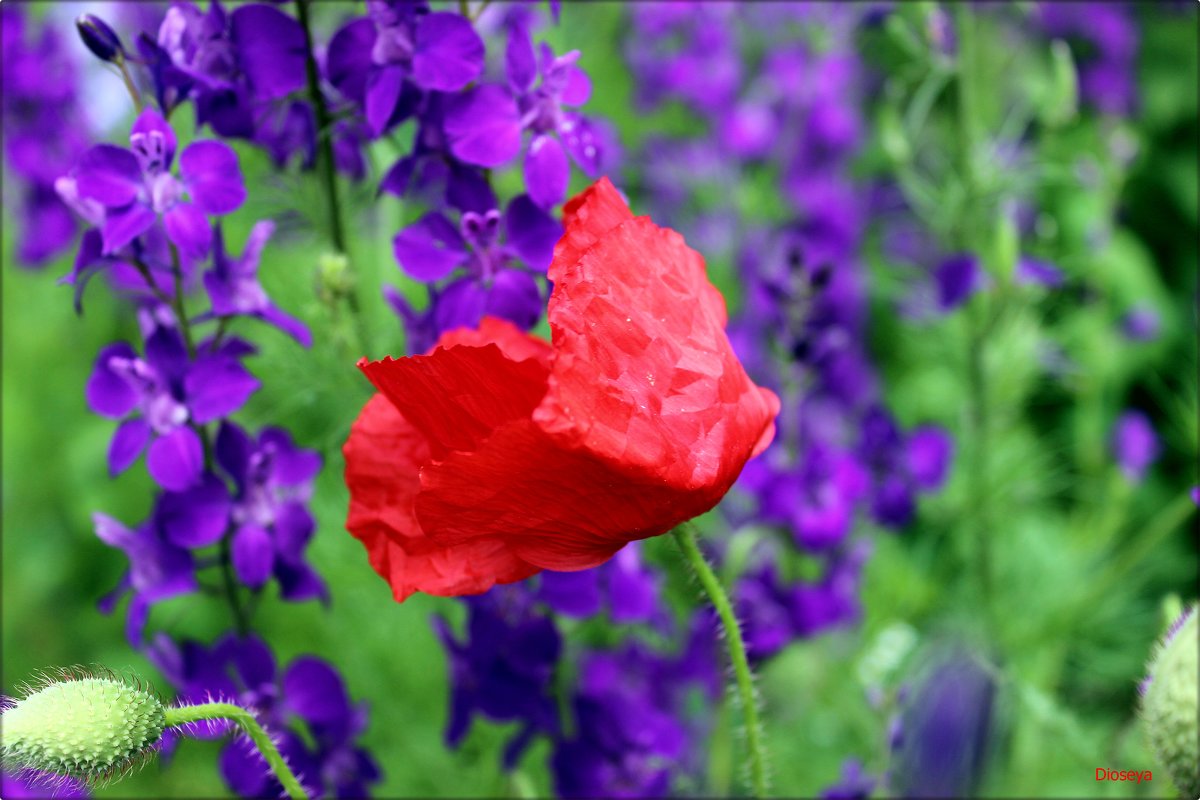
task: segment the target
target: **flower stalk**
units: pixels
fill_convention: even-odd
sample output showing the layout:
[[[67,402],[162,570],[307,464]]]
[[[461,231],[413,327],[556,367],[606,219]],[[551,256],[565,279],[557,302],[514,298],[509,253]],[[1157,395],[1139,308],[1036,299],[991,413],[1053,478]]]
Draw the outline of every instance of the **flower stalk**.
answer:
[[[729,598],[698,546],[691,523],[685,523],[672,531],[672,535],[705,590],[722,621],[736,680],[738,700],[743,711],[753,797],[762,798],[766,796],[768,782],[761,728],[752,676],[740,627]]]
[[[171,727],[204,721],[227,720],[237,724],[250,739],[270,767],[291,800],[307,800],[307,794],[270,737],[249,711],[234,704],[215,702],[203,704],[166,708],[166,726]]]

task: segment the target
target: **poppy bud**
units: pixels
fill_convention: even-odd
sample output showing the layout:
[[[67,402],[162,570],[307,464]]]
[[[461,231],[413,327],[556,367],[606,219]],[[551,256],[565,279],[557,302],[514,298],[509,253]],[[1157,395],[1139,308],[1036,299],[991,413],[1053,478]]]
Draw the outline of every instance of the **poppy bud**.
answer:
[[[1197,643],[1200,632],[1195,605],[1185,612],[1173,623],[1152,657],[1146,678],[1142,685],[1141,721],[1144,733],[1158,759],[1182,794],[1188,797],[1200,797],[1200,766],[1197,761],[1197,753],[1200,748],[1200,725],[1197,720],[1196,711],[1200,698],[1200,668]]]
[[[92,53],[103,61],[114,63],[120,63],[124,58],[124,50],[121,42],[115,31],[103,20],[93,14],[82,14],[76,20],[76,27],[84,44]]]
[[[92,781],[103,780],[151,753],[166,726],[165,708],[153,693],[107,674],[65,670],[3,711],[3,756],[5,767],[26,768]]]

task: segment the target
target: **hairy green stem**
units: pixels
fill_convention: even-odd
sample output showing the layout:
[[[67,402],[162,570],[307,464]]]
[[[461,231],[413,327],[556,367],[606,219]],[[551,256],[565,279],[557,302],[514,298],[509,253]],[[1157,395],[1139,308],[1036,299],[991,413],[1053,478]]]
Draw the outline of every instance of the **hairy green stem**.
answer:
[[[166,708],[166,726],[171,727],[200,721],[227,720],[234,722],[246,733],[270,767],[288,795],[293,800],[307,800],[307,794],[270,737],[250,712],[237,705],[219,702],[170,708]]]
[[[767,778],[764,751],[752,676],[741,631],[729,598],[699,548],[690,522],[672,530],[672,535],[705,590],[722,621],[735,674],[739,699],[745,722],[747,747],[749,752],[749,765],[754,797],[761,798],[766,796]]]

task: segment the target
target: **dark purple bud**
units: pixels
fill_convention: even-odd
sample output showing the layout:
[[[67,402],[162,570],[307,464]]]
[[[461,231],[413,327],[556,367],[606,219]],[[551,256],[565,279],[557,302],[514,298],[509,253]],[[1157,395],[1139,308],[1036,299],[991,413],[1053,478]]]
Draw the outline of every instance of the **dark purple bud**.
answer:
[[[115,31],[103,20],[92,14],[81,14],[76,21],[77,29],[85,46],[96,56],[103,61],[115,63],[119,63],[124,59],[125,53],[121,42]]]

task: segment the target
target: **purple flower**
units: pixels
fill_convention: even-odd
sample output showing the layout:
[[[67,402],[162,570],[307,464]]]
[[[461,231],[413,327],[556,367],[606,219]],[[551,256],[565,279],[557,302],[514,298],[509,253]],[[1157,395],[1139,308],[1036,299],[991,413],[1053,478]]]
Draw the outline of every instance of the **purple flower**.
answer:
[[[1038,7],[1041,22],[1048,36],[1071,38],[1076,46],[1072,48],[1078,65],[1081,96],[1104,114],[1128,114],[1136,101],[1135,69],[1138,46],[1138,32],[1129,10],[1122,4],[1104,4],[1091,8],[1059,3],[1041,3]]]
[[[964,253],[951,256],[943,260],[933,272],[937,288],[938,305],[941,311],[946,312],[952,311],[968,301],[972,295],[986,285],[986,277],[982,271],[976,257],[971,254]]]
[[[317,796],[364,797],[381,776],[374,759],[355,743],[367,725],[367,706],[352,704],[342,679],[331,665],[314,656],[301,656],[292,661],[282,676],[278,676],[274,655],[263,641],[253,634],[242,638],[228,633],[210,647],[188,640],[179,645],[160,633],[146,653],[177,690],[181,701],[202,702],[214,697],[252,709],[271,734],[277,737],[280,750],[304,787]],[[243,737],[235,737],[226,744],[220,755],[221,774],[232,790],[245,797],[278,797],[283,790],[257,752]],[[218,723],[193,732],[209,736],[225,734],[230,726]],[[303,739],[291,725],[296,721],[302,722],[309,735]]]
[[[311,106],[288,97],[305,86],[307,49],[303,29],[295,19],[268,4],[254,3],[241,6],[229,13],[215,0],[204,13],[190,2],[173,2],[159,26],[157,42],[138,41],[144,58],[150,62],[160,106],[166,112],[189,97],[195,101],[197,124],[208,124],[220,136],[247,139],[267,148],[278,165],[286,163],[292,153],[315,151],[315,128]],[[306,165],[311,166],[311,157],[306,157]]]
[[[281,330],[306,347],[311,346],[312,338],[308,328],[298,320],[282,312],[269,298],[258,281],[257,274],[262,251],[274,230],[274,223],[268,220],[256,223],[250,232],[241,258],[233,259],[226,253],[221,228],[217,227],[212,269],[204,274],[204,283],[212,303],[211,316],[220,317],[235,315],[253,316]]]
[[[329,597],[324,583],[304,559],[304,552],[315,529],[315,522],[306,506],[312,492],[312,482],[321,467],[321,460],[315,452],[296,448],[287,432],[279,428],[264,428],[255,441],[238,426],[227,421],[222,423],[216,438],[215,453],[221,468],[232,477],[237,490],[230,513],[233,524],[231,556],[235,572],[243,583],[255,589],[261,588],[272,574],[279,582],[283,599],[298,600]]]
[[[550,47],[543,42],[536,55],[528,29],[523,25],[512,26],[505,58],[508,87],[488,83],[449,99],[445,112],[444,127],[450,151],[460,161],[485,167],[499,167],[520,152],[523,130],[533,133],[523,166],[529,195],[542,208],[549,208],[564,199],[569,179],[568,153],[589,176],[596,176],[602,167],[602,135],[585,117],[562,108],[584,104],[590,95],[590,84],[585,73],[575,65],[580,53],[575,51],[556,57]]]
[[[556,611],[567,616],[582,618],[594,616],[605,606],[609,609],[610,619],[616,623],[648,622],[658,612],[660,600],[660,577],[644,565],[641,559],[639,543],[633,542],[622,549],[611,560],[596,568],[575,572],[543,571],[536,597]]]
[[[28,769],[15,771],[5,769],[0,775],[0,795],[11,800],[35,800],[46,797],[61,798],[85,798],[90,796],[85,784],[77,779]]]
[[[576,66],[580,53],[574,50],[556,58],[551,47],[542,42],[536,58],[528,27],[518,25],[511,29],[506,54],[506,69],[509,86],[517,99],[521,127],[531,131],[533,135],[525,158],[524,172],[529,194],[538,205],[549,208],[559,203],[565,195],[569,178],[568,153],[590,178],[599,175],[601,154],[596,134],[588,120],[577,113],[564,111],[562,106],[579,106],[587,102],[592,88],[586,74]]]
[[[1153,306],[1148,303],[1138,303],[1121,318],[1121,329],[1128,340],[1143,342],[1155,340],[1159,336],[1161,329],[1161,318]]]
[[[457,640],[445,618],[434,619],[438,634],[450,655],[452,693],[450,715],[445,736],[448,746],[456,748],[466,735],[476,712],[498,722],[521,721],[522,729],[505,745],[504,762],[509,768],[516,763],[534,735],[540,732],[552,733],[558,730],[558,712],[551,694],[551,684],[562,646],[558,632],[552,620],[534,610],[532,597],[519,585],[497,587],[485,594],[467,598],[468,616],[464,640]]]
[[[541,291],[533,273],[517,265],[518,259],[534,272],[543,272],[548,266],[561,226],[533,203],[525,194],[510,202],[502,219],[499,210],[492,209],[483,214],[467,211],[456,228],[441,212],[431,212],[396,235],[393,244],[396,259],[408,275],[422,281],[433,282],[453,278],[431,301],[429,322],[435,334],[458,327],[474,327],[485,314],[504,318],[525,329],[531,328],[540,316],[543,304]]]
[[[668,797],[675,773],[700,769],[703,765],[687,762],[706,726],[702,720],[689,721],[686,705],[688,694],[703,673],[695,673],[690,662],[697,652],[688,650],[677,656],[655,652],[635,640],[612,652],[591,652],[582,660],[579,680],[571,705],[574,716],[574,735],[557,739],[551,763],[557,793],[562,797]]]
[[[150,607],[160,601],[197,590],[193,560],[188,550],[173,543],[167,537],[157,514],[135,529],[130,529],[111,517],[97,513],[94,518],[96,536],[107,545],[123,550],[130,563],[130,567],[115,589],[100,601],[100,610],[110,614],[120,597],[127,593],[133,593],[127,613],[126,638],[137,647],[141,642]]]
[[[146,339],[145,355],[139,356],[128,343],[118,343],[102,348],[87,384],[87,403],[95,413],[115,419],[124,419],[114,435],[108,454],[110,474],[115,475],[129,467],[150,443],[146,464],[152,477],[166,490],[181,491],[198,484],[203,470],[203,447],[194,427],[234,413],[258,387],[258,381],[236,360],[242,344],[233,339],[222,346],[204,345],[194,361],[190,360],[181,334],[173,327],[159,324]]]
[[[1038,285],[1050,288],[1056,288],[1064,284],[1065,278],[1061,270],[1054,264],[1027,256],[1022,256],[1016,266],[1015,279],[1016,283],[1026,285]]]
[[[76,27],[79,34],[86,47],[98,58],[103,61],[116,63],[123,60],[125,56],[124,48],[116,32],[102,19],[92,14],[81,14],[76,21]]]
[[[1132,410],[1123,412],[1114,426],[1112,437],[1112,446],[1116,460],[1122,472],[1131,483],[1139,483],[1149,467],[1157,458],[1161,449],[1158,438],[1148,417],[1141,412]]]
[[[813,636],[831,628],[855,623],[861,618],[861,607],[857,596],[862,567],[871,552],[869,541],[861,540],[829,555],[822,577],[816,581],[787,583],[779,574],[776,563],[782,560],[765,549],[759,551],[760,563],[745,574],[736,586],[734,598],[739,618],[744,624],[749,657],[760,662],[776,654],[792,641]]]
[[[0,112],[4,120],[4,154],[6,174],[12,179],[6,184],[6,205],[9,187],[16,189],[16,207],[20,224],[14,225],[18,262],[28,266],[42,265],[70,246],[78,226],[54,192],[54,180],[69,170],[88,144],[88,130],[78,100],[78,83],[75,67],[58,32],[50,25],[43,26],[27,19],[24,6],[10,3],[0,9],[0,26],[3,30],[3,61],[0,65],[0,82],[4,87]]]
[[[105,209],[102,231],[104,255],[114,254],[152,228],[161,216],[169,240],[188,256],[198,258],[206,254],[211,243],[212,231],[206,216],[227,214],[241,207],[246,194],[235,153],[226,144],[215,141],[197,141],[188,146],[180,155],[180,179],[170,173],[176,149],[175,134],[160,114],[152,109],[145,109],[134,124],[130,138],[131,150],[105,144],[94,146],[83,154],[74,172],[75,187],[81,199],[94,201]]]
[[[413,113],[422,91],[457,92],[481,75],[484,64],[485,45],[466,18],[451,12],[430,12],[427,3],[396,0],[371,0],[368,4],[369,17],[355,19],[340,29],[330,42],[326,63],[329,80],[342,94],[362,107],[372,133],[378,136]]]
[[[798,545],[808,550],[820,550],[836,546],[849,531],[853,522],[856,503],[866,492],[869,479],[863,468],[851,454],[830,446],[816,443],[802,455],[799,465],[772,473],[759,493],[761,519],[789,527]]]
[[[842,765],[841,778],[838,783],[823,790],[820,796],[823,800],[868,800],[876,784],[877,780],[866,773],[861,762],[853,758],[844,761]]]
[[[901,712],[899,722],[902,735],[898,736],[889,783],[898,796],[918,798],[973,797],[982,779],[991,745],[996,684],[992,671],[976,657],[961,649],[952,649],[936,658],[917,687],[908,697]]]

